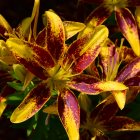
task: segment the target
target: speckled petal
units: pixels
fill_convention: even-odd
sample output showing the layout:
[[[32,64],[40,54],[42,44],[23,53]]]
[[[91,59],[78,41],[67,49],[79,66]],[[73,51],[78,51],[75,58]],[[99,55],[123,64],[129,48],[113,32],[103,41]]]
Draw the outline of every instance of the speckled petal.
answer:
[[[80,110],[77,99],[76,98],[73,93],[69,90],[66,90],[66,89],[60,92],[62,93],[59,94],[58,101],[58,110],[60,119],[68,135],[69,139],[70,140],[79,140],[79,133],[80,117]]]
[[[42,79],[45,79],[47,76],[44,69],[46,69],[54,66],[54,62],[52,58],[47,51],[43,48],[37,45],[32,44],[27,42],[24,42],[18,39],[13,38],[9,38],[6,43],[9,48],[13,53],[18,61],[22,64],[30,71],[35,75]]]
[[[140,71],[140,58],[138,57],[136,58],[125,66],[121,72],[117,75],[116,80],[120,82],[122,82],[128,79],[136,76]]]
[[[72,67],[73,74],[74,73],[80,73],[84,70],[95,60],[99,53],[101,49],[101,46],[99,45],[94,46],[93,48],[89,49],[81,56],[80,57],[80,58],[76,60]]]
[[[91,75],[85,74],[79,74],[81,75],[74,76],[71,80],[71,82],[79,83],[83,82],[88,84],[92,84],[99,81],[99,79]]]
[[[140,6],[140,1],[138,0],[127,0],[127,5],[130,7]]]
[[[36,43],[40,46],[42,47],[46,47],[45,44],[46,46],[47,33],[47,31],[45,27],[43,30],[39,32],[36,39]]]
[[[106,126],[106,130],[111,131],[139,131],[140,129],[140,122],[136,122],[132,119],[128,117],[124,116],[117,116],[113,117],[109,122],[107,122]]]
[[[58,15],[57,16],[54,12],[50,11],[46,11],[44,15],[44,19],[45,17],[47,21],[46,29],[47,27],[47,38],[46,42],[47,48],[50,53],[57,62],[63,53],[64,51],[65,36],[65,32],[64,28],[63,23]]]
[[[111,40],[107,39],[104,45],[101,49],[99,57],[100,57],[100,65],[101,65],[103,69],[103,73],[102,71],[104,78],[104,79],[109,80],[114,80],[115,76],[116,78],[117,73],[120,63],[119,56],[119,52],[116,47],[114,43]]]
[[[67,57],[71,58],[72,56],[76,59],[80,57],[82,55],[90,48],[92,48],[96,46],[94,45],[98,45],[102,43],[108,36],[108,29],[103,25],[99,25],[101,26],[96,27],[94,31],[93,29],[92,32],[89,32],[77,40],[72,43],[69,47],[67,54],[68,55]]]
[[[121,31],[126,39],[127,39],[136,55],[139,56],[140,56],[140,44],[138,32],[137,25],[134,17],[131,12],[131,11],[126,8],[121,8],[123,9],[116,9],[116,18],[119,26],[121,30]]]
[[[137,57],[132,49],[133,48],[129,48],[125,46],[123,46],[120,51],[120,55],[119,53],[120,56],[119,56],[122,61],[126,63],[130,63],[129,62]]]
[[[133,77],[124,81],[124,84],[128,86],[138,86],[140,89],[140,76],[137,76]]]
[[[95,121],[101,123],[108,121],[113,117],[114,117],[117,112],[119,109],[117,104],[113,96],[111,95],[109,95],[109,96],[96,106],[95,108],[91,113],[90,118]]]
[[[102,92],[107,91],[112,91],[125,90],[129,88],[127,87],[123,84],[118,82],[112,81],[107,81],[105,82],[97,82],[92,84],[88,84],[83,82],[79,83],[68,83],[68,86],[78,91],[83,92],[90,95],[96,95]]]
[[[55,65],[54,60],[51,55],[50,55],[48,51],[46,51],[46,49],[37,45],[31,44],[33,43],[24,42],[25,46],[26,45],[33,50],[33,57],[34,61],[38,62],[41,67],[45,69],[47,69],[51,68]]]
[[[30,118],[42,108],[44,104],[48,101],[51,95],[50,96],[50,91],[46,84],[47,83],[41,83],[38,85],[32,90],[30,92],[21,103],[14,111],[11,116],[10,121],[11,119],[11,122],[15,123],[19,123],[25,121]]]
[[[73,62],[73,71],[76,73],[78,73],[82,71],[90,65],[94,60],[97,56],[100,50],[101,43],[105,42],[104,41],[108,36],[108,30],[105,26],[101,25],[97,27],[93,30],[89,32],[71,44],[68,50],[67,55],[65,59],[66,62],[69,61],[68,63],[71,65]],[[82,61],[86,58],[89,61]]]
[[[87,18],[85,22],[86,25],[89,26],[94,27],[100,25],[110,16],[112,12],[109,8],[104,6],[99,6],[101,7],[98,7],[92,12],[91,13]]]

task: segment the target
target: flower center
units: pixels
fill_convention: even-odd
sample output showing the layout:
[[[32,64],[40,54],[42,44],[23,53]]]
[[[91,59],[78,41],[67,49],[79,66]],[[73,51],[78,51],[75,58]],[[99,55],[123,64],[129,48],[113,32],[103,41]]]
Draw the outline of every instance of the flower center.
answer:
[[[71,70],[69,69],[64,68],[59,65],[58,65],[54,67],[49,70],[48,72],[50,76],[50,78],[48,80],[48,84],[52,91],[53,90],[59,90],[65,87],[66,87],[66,83],[70,80],[70,77],[72,77]]]
[[[128,3],[127,0],[105,0],[105,3],[104,1],[105,6],[109,8],[111,11],[115,10],[116,7],[120,8],[124,8],[127,7]]]
[[[88,122],[84,124],[86,125],[82,128],[88,129],[86,130],[90,130],[89,131],[92,135],[93,137],[96,136],[104,135],[105,128],[104,128],[103,124],[95,120],[93,121],[92,119],[88,118],[87,121]]]

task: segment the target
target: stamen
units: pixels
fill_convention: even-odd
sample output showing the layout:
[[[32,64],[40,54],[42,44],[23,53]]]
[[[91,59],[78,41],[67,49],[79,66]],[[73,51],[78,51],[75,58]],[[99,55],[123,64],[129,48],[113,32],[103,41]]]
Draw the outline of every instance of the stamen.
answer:
[[[15,34],[10,33],[6,32],[5,31],[4,35],[10,37],[8,38],[12,37],[10,38],[15,38]]]
[[[123,37],[121,40],[119,52],[119,56],[120,55],[122,47],[123,47],[124,39]]]

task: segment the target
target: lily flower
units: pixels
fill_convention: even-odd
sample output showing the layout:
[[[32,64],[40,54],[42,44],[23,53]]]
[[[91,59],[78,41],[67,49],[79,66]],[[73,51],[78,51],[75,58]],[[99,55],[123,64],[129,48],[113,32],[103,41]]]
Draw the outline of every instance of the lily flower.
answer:
[[[129,43],[132,48],[134,52],[137,56],[140,56],[140,47],[139,36],[138,32],[137,23],[135,19],[135,18],[132,13],[127,7],[132,7],[140,6],[140,1],[138,0],[118,0],[81,0],[79,1],[95,4],[101,5],[95,9],[89,16],[86,21],[86,23],[90,24],[90,26],[96,26],[103,23],[111,14],[113,11],[115,12],[116,20],[122,33]],[[90,20],[93,19],[95,20]]]
[[[117,81],[122,83],[126,83],[124,84],[129,87],[129,91],[134,91],[133,94],[134,92],[133,96],[138,94],[138,90],[134,89],[134,87],[137,88],[135,87],[139,88],[139,76],[135,75],[134,74],[133,78],[128,80],[130,83],[131,80],[131,85],[126,82],[127,80],[123,79],[120,81],[118,81],[116,76],[118,75],[118,69],[120,69],[120,66],[122,62],[126,64],[127,64],[133,60],[134,59],[135,61],[137,53],[136,55],[136,53],[132,51],[132,49],[122,46],[122,44],[121,43],[121,48],[116,48],[116,46],[108,39],[107,39],[102,47],[101,52],[100,50],[99,60],[101,64],[100,68],[102,72],[102,74],[100,73],[94,63],[88,68],[88,72],[98,80],[98,83],[100,83],[99,81],[107,81]],[[101,1],[91,0],[92,1],[81,0],[84,2],[89,2],[98,4],[102,3],[101,6],[94,10],[87,18],[85,22],[86,26],[86,28],[79,33],[79,37],[83,35],[90,30],[100,25],[111,15],[112,11],[116,9],[125,7],[126,1]],[[113,90],[112,92],[117,102],[120,109],[123,109],[126,101],[126,93],[128,89],[120,92],[119,88],[118,91],[114,92]],[[139,22],[139,16],[140,14],[138,6],[136,11],[137,19],[138,24]],[[77,86],[86,86],[84,85],[80,85],[76,84],[71,86],[75,89],[77,89]],[[128,70],[127,68],[125,71],[126,73],[131,71],[132,70],[133,72],[133,67],[132,65],[132,69],[128,66],[130,69]],[[139,1],[134,1],[134,2],[137,6],[139,3]],[[137,61],[135,65],[134,63],[134,67],[139,65],[139,62],[138,63]],[[131,2],[131,4],[132,4],[131,0],[127,6],[129,6]],[[104,8],[105,12],[101,12]],[[131,18],[135,22],[134,16],[133,18]],[[93,95],[96,93],[94,90]],[[136,32],[138,33],[137,29],[136,27]],[[122,78],[123,76],[124,72],[123,74],[122,72]],[[125,19],[125,18],[123,19],[128,20],[127,18]],[[133,38],[133,42],[135,43],[134,40]],[[112,9],[111,11],[111,7],[112,5]],[[131,17],[132,15],[129,14],[130,16]],[[116,10],[115,13],[117,14]],[[126,30],[127,29],[123,30],[126,31]],[[129,38],[132,39],[132,37]],[[139,61],[138,59],[138,58],[136,59]],[[87,85],[86,85],[87,87],[89,86]],[[84,89],[83,92],[85,92]],[[92,93],[89,94],[92,95]],[[127,95],[127,96],[131,96],[129,95]],[[114,2],[114,7],[113,5]],[[133,34],[131,31],[130,32]],[[137,49],[139,48],[138,46]],[[110,90],[111,92],[111,87]]]
[[[113,42],[108,39],[102,48],[100,52],[99,57],[100,65],[101,72],[99,72],[94,63],[88,67],[90,68],[86,69],[87,73],[95,77],[95,79],[98,79],[95,82],[91,84],[89,80],[89,83],[74,83],[74,81],[71,85],[70,84],[71,88],[81,91],[86,94],[91,95],[96,95],[100,93],[104,93],[102,95],[106,96],[104,97],[108,96],[108,91],[112,93],[120,109],[123,109],[125,105],[127,92],[129,92],[130,89],[128,88],[135,87],[139,88],[139,86],[140,80],[138,75],[140,71],[139,67],[140,65],[140,58],[135,55],[132,50],[129,49],[125,47],[123,50],[122,47],[118,48],[117,48]],[[126,61],[129,57],[134,59],[127,63],[127,64],[124,68],[119,71],[120,65],[122,61]],[[101,87],[104,89],[102,92]],[[100,89],[98,89],[98,85],[100,88]],[[125,53],[128,52],[128,54]]]
[[[44,15],[44,22],[47,26],[41,31],[33,38],[28,40],[20,38],[16,36],[12,36],[7,39],[6,43],[9,49],[13,54],[16,60],[35,76],[40,79],[40,83],[35,86],[29,93],[21,103],[14,111],[11,116],[10,120],[14,123],[19,123],[25,121],[30,118],[42,108],[50,98],[50,97],[54,96],[54,90],[57,94],[58,108],[58,113],[61,121],[67,133],[70,140],[79,140],[80,111],[78,102],[72,90],[70,90],[71,87],[69,86],[73,79],[80,76],[83,71],[93,62],[98,55],[101,49],[101,45],[108,36],[108,30],[104,25],[99,26],[92,31],[79,38],[69,45],[65,44],[66,40],[81,30],[76,25],[80,23],[73,22],[75,26],[74,26],[69,22],[65,22],[63,23],[59,16],[52,11],[46,11]],[[85,80],[82,75],[79,80],[83,81],[87,81],[87,76],[84,76]],[[90,79],[92,81],[92,75]],[[36,35],[33,33],[34,37]]]
[[[107,140],[109,139],[107,135],[108,134],[111,132],[132,131],[136,131],[140,130],[140,122],[137,122],[131,118],[124,116],[118,116],[116,115],[119,109],[117,104],[112,95],[110,95],[95,107],[92,111],[86,110],[81,108],[81,127],[80,140],[90,140],[88,139],[97,140]],[[82,102],[81,103],[82,105]]]
[[[34,77],[33,74],[28,71],[22,66],[20,65],[14,57],[12,53],[7,46],[5,42],[8,38],[13,37],[17,37],[21,39],[30,40],[32,39],[33,41],[33,35],[34,37],[37,25],[37,21],[35,20],[38,16],[39,0],[35,0],[32,16],[27,18],[24,20],[22,22],[17,28],[12,28],[5,18],[0,14],[0,35],[3,40],[0,40],[0,58],[1,72],[0,70],[1,76],[1,80],[5,79],[5,84],[0,94],[0,116],[1,116],[7,105],[6,100],[7,102],[7,97],[15,92],[15,90],[6,83],[8,82],[11,82],[15,80],[20,80],[23,84],[23,90],[25,89],[33,78]],[[16,76],[16,79],[9,74],[12,72],[14,72]],[[31,32],[30,28],[32,28],[33,28],[34,34]],[[9,81],[7,79],[7,74],[10,79],[9,80]],[[3,67],[6,68],[3,72]],[[32,27],[31,26],[32,24]]]
[[[40,1],[39,0],[35,0],[34,5],[31,16],[26,18],[20,23],[18,27],[14,28],[13,29],[2,15],[0,15],[0,35],[3,39],[4,40],[0,40],[0,61],[2,64],[1,69],[4,64],[4,67],[10,67],[8,70],[6,69],[3,74],[3,71],[0,72],[2,76],[1,75],[1,80],[3,80],[3,75],[5,76],[5,82],[7,82],[5,74],[6,72],[9,76],[9,71],[10,71],[14,72],[15,76],[15,77],[12,78],[12,80],[17,80],[22,82],[23,84],[23,88],[21,89],[22,91],[28,86],[31,81],[37,74],[31,71],[27,69],[21,64],[19,62],[14,56],[10,49],[8,47],[5,41],[11,38],[16,38],[18,41],[23,40],[25,41],[34,43],[34,42],[44,47],[43,45],[45,44],[46,36],[46,28],[45,28],[37,35],[37,26],[39,10]],[[66,31],[65,38],[68,39],[83,29],[85,26],[84,24],[77,22],[64,21],[64,27],[62,25],[61,28],[62,28],[66,27],[65,28]],[[11,94],[15,92],[5,83],[4,87],[1,93],[0,94],[0,116],[1,116],[7,105],[6,100],[7,102],[7,97],[10,93]],[[36,66],[36,62],[33,69],[36,69],[37,73],[40,73],[42,70],[41,66]],[[23,50],[25,49],[24,47],[19,50],[20,51],[26,51],[28,52],[28,48],[27,50]],[[47,61],[52,58],[51,56]],[[8,82],[12,82],[10,79]],[[40,76],[42,74],[39,74],[39,78]],[[63,30],[62,35],[64,31],[64,29]],[[54,42],[57,43],[57,42],[58,41]],[[27,54],[27,53],[25,54],[26,56]],[[43,57],[42,60],[43,62]]]

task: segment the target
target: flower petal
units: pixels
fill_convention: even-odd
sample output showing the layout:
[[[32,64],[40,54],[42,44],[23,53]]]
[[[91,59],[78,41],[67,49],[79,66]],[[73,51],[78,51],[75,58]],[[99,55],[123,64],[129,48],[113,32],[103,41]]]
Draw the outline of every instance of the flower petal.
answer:
[[[69,87],[81,92],[83,92],[90,95],[96,95],[102,92],[107,91],[112,91],[125,90],[129,88],[127,87],[123,84],[118,82],[112,81],[103,82],[105,81],[102,82],[98,82],[91,84],[81,83],[83,82],[79,83],[68,83],[68,85]]]
[[[140,30],[140,6],[139,6],[137,7],[136,8],[135,15],[138,26],[139,32]]]
[[[21,40],[13,38],[9,38],[6,43],[9,48],[13,53],[18,61],[22,64],[30,71],[39,78],[44,79],[47,77],[47,74],[46,74],[44,69],[47,69],[54,66],[54,62],[52,58],[46,50],[41,47],[38,46],[30,43],[24,42],[21,41]]]
[[[16,75],[17,79],[21,81],[22,82],[24,82],[25,76],[27,71],[26,71],[25,67],[21,66],[23,65],[17,64],[13,64],[12,68],[13,66],[13,70]]]
[[[127,0],[127,4],[129,7],[133,6],[131,7],[140,6],[140,1],[138,0]]]
[[[46,44],[47,32],[46,26],[43,30],[38,33],[35,43],[36,42],[39,46],[44,47],[45,47]]]
[[[108,127],[106,127],[108,131],[115,131],[113,130],[118,131],[133,131],[140,130],[140,122],[136,122],[132,119],[128,117],[122,116],[116,116],[112,118],[106,125]]]
[[[25,77],[22,89],[24,91],[28,85],[29,85],[32,80],[33,80],[34,76],[30,71],[27,71]]]
[[[32,73],[36,76],[40,78],[41,79],[45,80],[48,76],[48,75],[42,67],[40,67],[40,65],[34,61],[32,60],[27,60],[23,58],[19,57],[17,59],[20,63],[24,65],[25,69],[26,68]]]
[[[130,86],[126,96],[126,103],[132,103],[136,98],[139,93],[139,88],[132,86],[131,88]]]
[[[33,53],[34,61],[37,61],[41,67],[45,69],[52,68],[55,64],[54,65],[54,60],[51,55],[50,55],[48,51],[44,50],[46,49],[37,45],[32,44],[27,42],[28,43],[24,42],[26,43],[23,43],[33,50]]]
[[[31,20],[32,36],[34,37],[35,40],[36,36],[37,28],[37,24],[39,13],[40,0],[35,0],[34,2],[34,6],[32,11]]]
[[[101,75],[100,75],[96,65],[95,62],[96,61],[92,62],[92,64],[90,64],[90,65],[86,70],[87,74],[92,75],[94,77],[96,77],[96,79],[100,79]]]
[[[25,89],[29,84],[34,77],[34,76],[30,71],[26,70],[24,66],[19,64],[13,64],[13,70],[16,77],[16,79],[20,80],[23,84],[22,90],[24,91]]]
[[[69,139],[70,140],[79,140],[79,133],[80,117],[80,110],[77,99],[76,98],[73,93],[69,90],[63,90],[62,93],[59,94],[58,101],[58,110],[61,121],[68,135]]]
[[[31,91],[25,98],[21,103],[14,111],[11,116],[10,121],[11,119],[11,122],[15,123],[19,123],[25,121],[30,118],[42,108],[44,104],[48,101],[51,95],[50,96],[50,91],[46,84],[47,83],[41,83],[32,90]]]
[[[43,109],[43,112],[50,114],[53,114],[58,115],[58,103],[55,103],[51,105],[46,107],[46,108]]]
[[[54,12],[50,11],[46,11],[44,15],[44,19],[45,17],[47,21],[47,43],[46,41],[47,48],[50,53],[56,61],[58,61],[62,54],[64,50],[65,37],[65,33],[63,23],[58,15],[57,16]]]
[[[99,79],[91,75],[83,74],[79,74],[81,75],[74,76],[73,79],[71,79],[72,82],[79,83],[83,82],[88,84],[92,84],[99,81]]]
[[[101,7],[98,7],[94,10],[93,10],[89,16],[87,18],[85,22],[86,25],[88,26],[95,27],[102,24],[111,14],[112,12],[108,7],[104,6],[99,6]]]
[[[1,98],[0,96],[0,117],[1,117],[7,105],[6,103],[6,99],[5,98]]]
[[[116,102],[113,96],[111,95],[109,95],[109,96],[96,106],[95,108],[91,113],[90,118],[95,121],[99,123],[107,122],[109,120],[113,117],[114,117],[118,110],[119,109],[117,104],[116,103]]]
[[[136,55],[139,56],[140,56],[140,45],[138,31],[136,22],[134,17],[130,11],[126,8],[121,8],[123,9],[116,9],[116,18],[119,26],[121,30],[121,31],[126,39],[127,39]]]
[[[76,34],[81,31],[85,28],[85,25],[83,23],[70,21],[65,21],[63,22],[65,29],[66,35],[66,39],[69,39],[70,38]]]
[[[125,46],[122,46],[122,47],[119,52],[120,52],[120,58],[123,62],[128,63],[132,60],[136,58],[137,57],[132,49],[133,48],[129,48]]]
[[[96,27],[95,30],[90,31],[92,32],[89,32],[82,37],[75,41],[71,44],[68,50],[68,55],[67,57],[71,58],[72,56],[76,59],[78,58],[85,53],[88,49],[98,45],[100,44],[107,38],[108,34],[108,29],[103,25],[99,25],[101,26]]]
[[[30,38],[28,37],[32,37],[30,35],[32,34],[30,28],[32,20],[31,17],[28,17],[22,20],[22,22],[18,25],[19,26],[15,28],[16,32],[18,32],[21,36],[25,37],[23,38],[27,40]]]
[[[127,90],[123,90],[125,91],[112,91],[112,93],[118,105],[121,110],[124,108],[126,100],[126,96]]]
[[[122,71],[117,75],[116,80],[120,82],[122,82],[128,79],[136,76],[140,71],[140,58],[138,57],[136,58],[124,67]]]
[[[105,26],[101,25],[97,27],[96,27],[94,31],[92,29],[92,32],[88,33],[77,40],[73,43],[71,45],[68,50],[66,58],[65,57],[66,63],[68,59],[69,61],[68,63],[71,65],[72,62],[73,64],[72,68],[74,73],[78,73],[83,71],[85,69],[92,63],[99,53],[101,45],[107,37],[108,35],[108,30]],[[87,59],[87,61],[84,60]]]
[[[4,17],[0,14],[0,35],[4,37],[5,37],[4,33],[7,32],[9,33],[12,32],[12,28],[11,27]]]
[[[102,62],[100,62],[103,69],[103,73],[104,77],[107,81],[110,80],[114,80],[115,76],[116,77],[120,63],[119,57],[119,53],[115,45],[111,40],[107,39],[105,43],[104,42],[104,46],[101,49],[100,53],[99,57],[100,55],[100,61]]]
[[[6,108],[7,104],[6,102],[7,100],[7,96],[15,92],[15,90],[7,85],[5,86],[4,87],[1,92],[0,95],[0,118]]]
[[[124,81],[124,84],[128,86],[136,86],[140,87],[140,76],[137,76],[130,78]]]
[[[91,106],[92,108],[92,103],[89,97],[88,96],[88,95],[81,93],[78,95],[78,103],[79,101],[80,108],[86,112],[90,112]]]
[[[9,50],[7,45],[5,41],[4,40],[0,40],[0,61],[1,61],[8,65],[13,65],[11,64],[17,63],[17,62],[14,57],[11,51]]]
[[[72,67],[72,71],[75,73],[80,73],[84,70],[95,60],[99,53],[101,49],[101,46],[99,45],[95,45],[97,46],[93,46],[93,48],[89,49],[81,56],[80,57],[80,58],[76,60]]]
[[[31,17],[28,17],[24,19],[16,29],[16,31],[20,33],[26,40],[34,41],[36,37],[37,28],[37,24],[39,12],[40,0],[34,0],[34,4]]]

